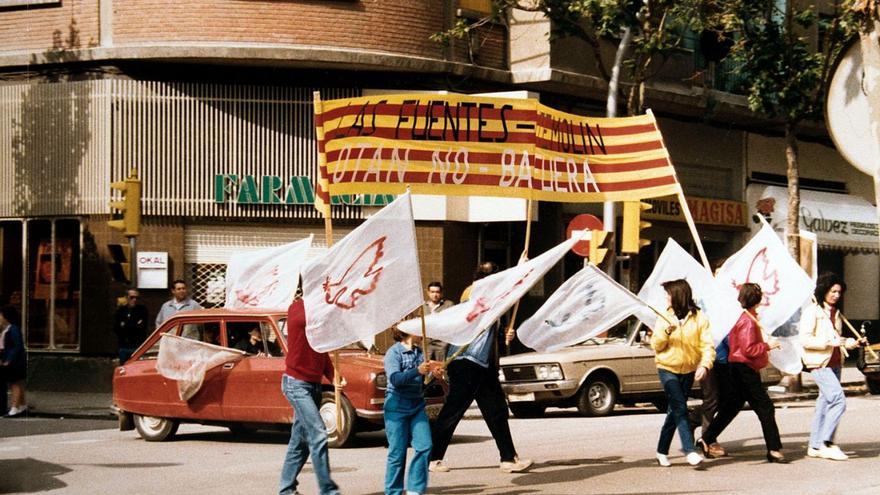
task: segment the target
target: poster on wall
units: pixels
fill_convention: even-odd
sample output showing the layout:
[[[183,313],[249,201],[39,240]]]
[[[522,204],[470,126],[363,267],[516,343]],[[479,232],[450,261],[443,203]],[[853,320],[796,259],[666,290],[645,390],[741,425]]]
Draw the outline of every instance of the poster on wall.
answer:
[[[73,248],[72,239],[58,239],[55,243],[55,249],[53,253],[51,240],[44,240],[39,242],[35,266],[33,299],[50,299],[51,291],[51,285],[54,278],[56,299],[65,299],[69,297]],[[54,262],[54,274],[53,271],[53,260]]]

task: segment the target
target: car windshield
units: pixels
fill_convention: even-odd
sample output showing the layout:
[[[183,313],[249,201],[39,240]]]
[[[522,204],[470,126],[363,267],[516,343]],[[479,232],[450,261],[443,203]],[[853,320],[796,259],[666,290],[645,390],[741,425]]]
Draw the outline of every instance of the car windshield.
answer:
[[[638,319],[634,317],[629,317],[598,336],[587,339],[579,344],[584,345],[592,345],[603,344],[609,342],[629,342],[633,334],[641,325]]]

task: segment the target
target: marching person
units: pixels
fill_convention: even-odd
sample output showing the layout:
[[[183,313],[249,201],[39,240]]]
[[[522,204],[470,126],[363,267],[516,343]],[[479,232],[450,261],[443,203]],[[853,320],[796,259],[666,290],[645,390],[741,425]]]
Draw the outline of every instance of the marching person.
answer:
[[[288,352],[285,359],[286,369],[282,377],[282,392],[290,403],[294,411],[294,422],[291,427],[291,434],[281,473],[279,495],[297,495],[297,478],[310,454],[312,458],[312,464],[321,495],[338,495],[340,491],[330,475],[327,432],[319,411],[322,395],[321,378],[325,377],[332,382],[334,375],[334,369],[330,359],[326,353],[319,353],[312,349],[305,334],[306,318],[301,289],[302,283],[300,278],[300,286],[288,311],[287,323],[288,329]]]
[[[445,299],[444,294],[444,289],[442,283],[438,281],[433,281],[428,284],[427,291],[427,300],[424,305],[424,312],[425,316],[445,310],[453,305],[452,301]],[[427,358],[431,360],[440,361],[445,361],[449,344],[435,339],[428,339],[427,344],[428,354]]]
[[[804,348],[803,361],[817,385],[819,390],[807,453],[809,457],[837,460],[845,460],[849,458],[834,442],[834,436],[845,409],[845,397],[840,381],[842,363],[847,355],[847,351],[868,343],[864,338],[858,340],[841,337],[842,317],[839,308],[842,296],[846,289],[845,283],[835,273],[823,273],[817,280],[814,303],[806,308],[801,315],[799,330],[800,340]]]
[[[415,454],[409,465],[409,474],[406,484],[407,495],[420,495],[426,493],[428,481],[428,468],[431,449],[431,431],[425,407],[426,403],[423,395],[424,375],[431,373],[439,377],[442,373],[442,363],[434,361],[426,361],[422,350],[419,346],[422,337],[406,334],[395,329],[393,336],[396,343],[387,352],[384,359],[384,366],[388,382],[383,409],[386,435],[389,445],[386,465],[385,488],[385,495],[402,495],[404,491],[404,470],[408,446],[412,446]]]
[[[500,468],[502,472],[515,473],[524,471],[532,465],[533,461],[529,459],[519,459],[513,443],[508,421],[509,412],[505,395],[499,382],[498,358],[496,334],[499,327],[497,323],[481,334],[448,364],[449,393],[432,430],[432,448],[429,468],[431,472],[447,472],[451,469],[442,461],[457,426],[472,403],[476,400],[485,421],[494,439],[500,455]],[[480,264],[474,275],[475,281],[497,272],[497,264],[490,262],[485,262]],[[462,295],[462,303],[470,297],[471,284]],[[459,346],[450,346],[449,352],[455,354]]]
[[[665,282],[661,284],[667,293],[667,316],[659,318],[651,339],[651,345],[656,354],[655,359],[661,383],[666,394],[668,406],[666,419],[662,427],[656,454],[657,463],[665,468],[671,465],[668,459],[669,450],[674,434],[677,428],[688,464],[696,466],[704,460],[695,449],[695,444],[688,420],[687,397],[694,380],[702,380],[713,363],[715,354],[709,321],[694,302],[690,285],[682,279]]]
[[[757,318],[757,308],[761,303],[763,296],[761,287],[754,283],[744,283],[740,289],[738,300],[744,311],[728,335],[727,378],[730,387],[721,397],[721,404],[716,416],[697,443],[708,457],[712,457],[710,447],[724,430],[742,409],[746,401],[750,404],[761,424],[767,450],[767,460],[772,463],[787,463],[788,461],[781,452],[782,445],[775,417],[774,405],[761,382],[760,370],[769,364],[769,350],[780,347],[778,340],[771,337],[765,342]]]

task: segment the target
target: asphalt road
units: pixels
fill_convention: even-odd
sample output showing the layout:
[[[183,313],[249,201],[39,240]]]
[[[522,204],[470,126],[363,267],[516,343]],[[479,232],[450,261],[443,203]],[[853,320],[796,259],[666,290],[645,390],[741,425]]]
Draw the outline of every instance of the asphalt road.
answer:
[[[876,494],[880,489],[880,475],[877,459],[880,448],[880,397],[850,397],[837,441],[853,458],[843,462],[804,458],[813,403],[780,404],[776,415],[791,465],[766,464],[758,420],[749,410],[740,415],[721,439],[732,456],[710,461],[699,471],[686,465],[680,452],[672,452],[673,468],[658,468],[653,461],[656,439],[663,416],[648,409],[627,411],[607,418],[581,418],[568,411],[552,411],[545,419],[511,420],[512,432],[521,456],[537,461],[530,473],[504,474],[498,470],[497,450],[482,420],[463,420],[446,457],[453,472],[431,475],[429,494],[568,494],[719,493]],[[125,492],[143,494],[274,493],[287,436],[268,432],[240,438],[221,428],[184,425],[174,442],[145,443],[133,432],[99,429],[83,423],[81,431],[0,437],[0,493],[31,493],[40,492],[84,494]],[[382,494],[385,454],[381,432],[362,436],[354,448],[331,450],[332,473],[345,494]],[[312,472],[308,465],[302,474],[300,490],[305,494],[317,494]],[[24,422],[54,421],[31,419]]]

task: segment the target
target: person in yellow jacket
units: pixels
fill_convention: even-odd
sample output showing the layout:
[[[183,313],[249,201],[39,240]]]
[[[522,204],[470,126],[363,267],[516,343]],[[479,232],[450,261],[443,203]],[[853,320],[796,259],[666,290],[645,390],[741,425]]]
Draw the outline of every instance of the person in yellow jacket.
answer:
[[[666,316],[659,319],[651,338],[651,345],[655,352],[655,361],[668,403],[667,415],[661,430],[656,456],[659,466],[669,467],[668,454],[676,428],[688,463],[695,466],[704,460],[696,450],[694,438],[688,422],[687,398],[694,381],[703,379],[714,362],[715,351],[708,318],[700,310],[693,299],[691,287],[686,280],[680,279],[666,282],[662,284],[667,293],[668,307]]]

